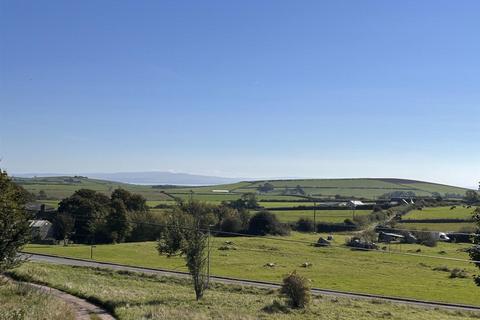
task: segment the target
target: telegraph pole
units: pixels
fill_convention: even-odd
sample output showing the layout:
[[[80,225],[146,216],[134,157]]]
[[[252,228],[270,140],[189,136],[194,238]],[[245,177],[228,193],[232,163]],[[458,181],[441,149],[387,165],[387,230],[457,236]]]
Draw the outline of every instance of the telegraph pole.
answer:
[[[207,247],[207,283],[206,287],[208,288],[210,280],[210,238],[211,234],[210,231],[210,227],[213,225],[208,225],[208,230]]]

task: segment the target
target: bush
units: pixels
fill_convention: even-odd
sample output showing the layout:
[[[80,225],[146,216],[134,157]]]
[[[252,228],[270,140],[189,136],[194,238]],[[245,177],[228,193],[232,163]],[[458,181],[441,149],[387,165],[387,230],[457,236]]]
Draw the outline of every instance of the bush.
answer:
[[[285,235],[289,233],[289,230],[287,226],[281,224],[278,220],[275,214],[265,210],[263,210],[253,215],[249,222],[248,229],[248,233],[256,235],[265,235],[269,234],[274,235]]]
[[[455,268],[451,271],[450,278],[468,278],[469,276],[467,272],[463,269]]]
[[[315,231],[315,227],[314,223],[310,219],[300,218],[296,223],[295,227],[297,231],[304,232],[311,232]]]
[[[233,216],[228,216],[223,219],[220,224],[220,231],[225,232],[239,233],[242,229],[242,221],[238,215],[231,215]]]
[[[289,305],[293,308],[303,308],[309,303],[310,299],[310,290],[307,279],[297,274],[295,270],[292,273],[288,275],[283,279],[283,283],[280,290],[281,294],[285,296],[288,300]]]
[[[418,241],[418,243],[429,247],[436,247],[437,245],[438,240],[437,239],[433,233],[427,230],[421,230],[423,231],[415,232],[414,233],[414,234]]]

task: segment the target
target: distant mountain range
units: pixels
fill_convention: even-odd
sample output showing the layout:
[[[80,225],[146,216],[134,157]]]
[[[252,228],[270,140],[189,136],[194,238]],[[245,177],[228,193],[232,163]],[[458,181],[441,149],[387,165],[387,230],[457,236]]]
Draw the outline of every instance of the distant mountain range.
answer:
[[[72,176],[76,175],[85,176],[89,178],[113,181],[118,182],[134,184],[157,185],[207,185],[226,184],[238,182],[247,179],[241,178],[231,178],[212,176],[200,175],[184,173],[178,173],[154,171],[149,171],[145,172],[128,172],[106,173],[80,173],[76,174],[44,173],[33,173],[13,174],[13,176],[21,178],[42,177]]]

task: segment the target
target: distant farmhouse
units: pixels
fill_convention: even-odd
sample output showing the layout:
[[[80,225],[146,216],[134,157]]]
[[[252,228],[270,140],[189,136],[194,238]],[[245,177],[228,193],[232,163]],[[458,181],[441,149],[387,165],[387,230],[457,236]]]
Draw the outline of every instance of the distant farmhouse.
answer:
[[[37,242],[46,240],[50,238],[53,238],[53,226],[51,222],[47,220],[31,220],[30,223],[31,233],[33,242]]]

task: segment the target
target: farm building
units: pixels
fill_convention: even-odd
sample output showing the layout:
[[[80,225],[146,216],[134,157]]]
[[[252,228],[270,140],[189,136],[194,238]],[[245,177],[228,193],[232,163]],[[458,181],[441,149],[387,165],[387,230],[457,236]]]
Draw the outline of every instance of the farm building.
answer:
[[[29,225],[31,229],[32,238],[35,240],[44,240],[53,236],[53,230],[52,223],[47,220],[31,220]]]
[[[350,207],[354,207],[366,205],[361,201],[357,200],[351,200],[349,201],[348,201],[347,205]]]

